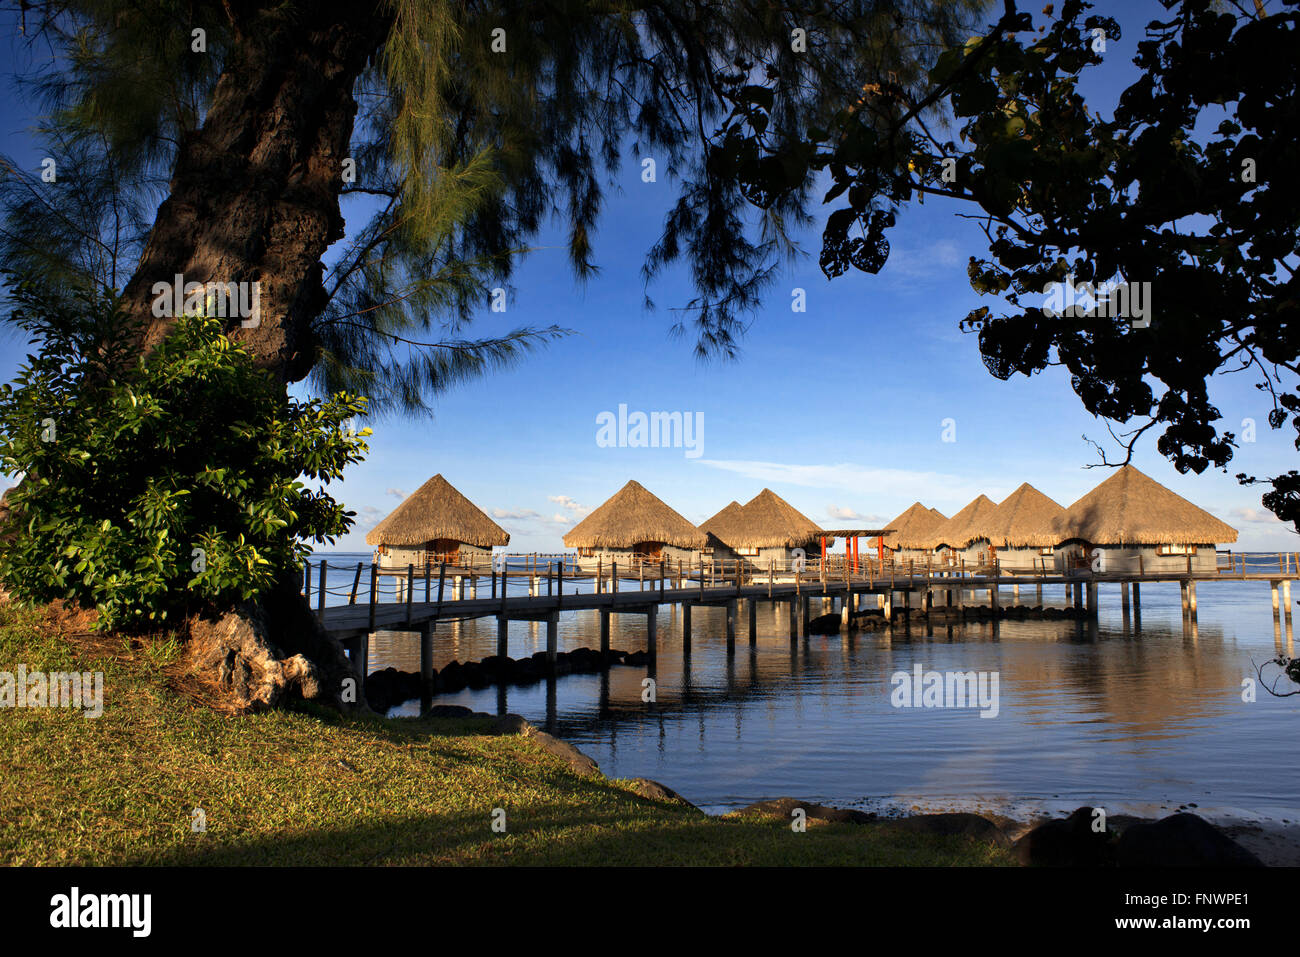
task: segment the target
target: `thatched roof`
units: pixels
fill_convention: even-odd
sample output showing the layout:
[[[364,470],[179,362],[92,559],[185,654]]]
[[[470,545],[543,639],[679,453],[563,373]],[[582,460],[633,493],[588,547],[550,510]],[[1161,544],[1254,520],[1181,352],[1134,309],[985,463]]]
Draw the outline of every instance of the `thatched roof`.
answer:
[[[1065,512],[1044,523],[1031,533],[1029,543],[1046,548],[1074,538],[1096,545],[1216,544],[1236,542],[1238,534],[1236,530],[1131,466],[1124,466],[1070,506]]]
[[[737,501],[733,500],[716,514],[697,527],[708,536],[710,546],[727,545],[730,537],[736,533],[736,525],[739,521],[742,514],[743,508]]]
[[[365,542],[371,545],[414,546],[438,539],[448,539],[485,548],[508,545],[510,537],[508,533],[444,479],[440,473],[427,481],[366,535]]]
[[[943,545],[959,548],[964,547],[971,541],[975,534],[968,530],[977,526],[979,522],[996,508],[996,504],[982,493],[951,518],[935,527],[922,542],[922,547],[934,548]]]
[[[764,488],[761,492],[743,506],[724,530],[730,537],[719,535],[722,540],[733,547],[767,548],[804,546],[812,543],[825,533],[822,529],[770,489]]]
[[[635,481],[629,481],[626,485],[563,536],[564,546],[583,548],[630,548],[639,543],[658,542],[683,548],[702,548],[706,543],[706,535],[657,497]]]
[[[916,502],[886,526],[894,531],[882,537],[886,546],[893,549],[925,547],[923,543],[929,534],[936,530],[940,524],[948,521],[947,517],[933,509],[925,507],[920,502]]]
[[[970,533],[969,541],[986,538],[995,548],[1027,546],[1040,527],[1066,511],[1063,507],[1028,483],[1024,483],[991,511],[985,513],[966,525],[965,531]]]

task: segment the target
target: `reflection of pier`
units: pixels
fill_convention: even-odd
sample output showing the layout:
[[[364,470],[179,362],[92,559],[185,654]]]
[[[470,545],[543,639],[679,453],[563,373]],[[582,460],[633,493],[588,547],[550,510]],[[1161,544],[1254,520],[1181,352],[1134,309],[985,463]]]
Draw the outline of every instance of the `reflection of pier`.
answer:
[[[319,562],[316,596],[321,624],[348,647],[360,675],[368,672],[368,636],[379,630],[420,632],[421,675],[432,675],[432,642],[437,623],[491,617],[497,618],[497,655],[508,655],[508,623],[513,620],[546,622],[546,660],[553,663],[558,647],[558,622],[561,611],[594,610],[600,617],[600,650],[609,651],[610,615],[645,615],[647,624],[647,650],[653,658],[657,645],[657,617],[661,605],[681,605],[683,641],[690,642],[694,607],[723,607],[728,648],[734,647],[743,604],[749,641],[756,641],[759,602],[788,606],[790,640],[807,635],[813,600],[819,598],[839,613],[841,628],[848,628],[857,616],[881,614],[887,624],[912,622],[914,608],[929,615],[942,608],[946,620],[964,621],[968,609],[980,608],[995,619],[1003,612],[1009,588],[1012,604],[1020,604],[1022,589],[1033,588],[1036,605],[1043,605],[1044,589],[1063,588],[1065,600],[1087,619],[1097,619],[1099,584],[1119,584],[1124,621],[1140,628],[1142,583],[1179,582],[1184,622],[1196,634],[1198,581],[1268,581],[1272,586],[1277,639],[1283,616],[1291,640],[1290,563],[1285,572],[1193,571],[1174,573],[1110,573],[1004,570],[997,564],[976,566],[895,564],[830,558],[758,569],[744,562],[634,563],[630,566],[578,566],[571,557],[557,556],[543,564],[501,560],[491,569],[443,565],[401,570],[370,565],[364,605],[357,600],[365,565],[357,563],[346,605],[325,607],[327,562]],[[312,599],[311,569],[308,565],[305,594]],[[380,576],[394,580],[392,585],[380,586]]]

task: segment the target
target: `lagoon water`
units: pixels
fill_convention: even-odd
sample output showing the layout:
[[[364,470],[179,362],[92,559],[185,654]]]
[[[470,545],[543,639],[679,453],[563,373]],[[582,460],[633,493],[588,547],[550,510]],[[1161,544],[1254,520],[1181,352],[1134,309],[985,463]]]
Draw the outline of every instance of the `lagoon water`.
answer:
[[[709,811],[724,811],[777,795],[883,812],[971,808],[1022,817],[1094,805],[1115,813],[1151,813],[1190,804],[1211,818],[1300,821],[1300,759],[1293,742],[1300,723],[1300,696],[1277,698],[1260,689],[1254,702],[1243,702],[1243,681],[1280,652],[1295,655],[1294,636],[1274,629],[1267,582],[1200,583],[1197,631],[1183,628],[1177,584],[1143,585],[1141,630],[1123,627],[1118,586],[1101,585],[1099,622],[1041,621],[926,628],[789,640],[788,608],[759,603],[758,643],[749,644],[743,611],[733,656],[727,653],[722,608],[695,608],[690,649],[682,647],[679,609],[665,605],[658,621],[658,659],[652,669],[616,666],[606,675],[570,675],[530,686],[468,690],[434,699],[483,711],[517,713],[590,754],[609,777],[650,777]],[[978,709],[904,708],[891,705],[892,676],[918,666],[926,671],[997,672],[999,696],[997,717],[982,718]],[[495,654],[496,622],[490,618],[438,626],[434,667]],[[371,667],[418,671],[418,642],[413,634],[382,631],[372,638]],[[560,621],[560,650],[599,646],[596,612],[563,612]],[[631,651],[645,648],[645,618],[628,614],[611,618],[611,647]],[[508,653],[517,659],[545,649],[545,627],[538,623],[512,622]],[[643,678],[656,679],[656,702],[642,703]],[[1065,605],[1065,588],[1046,588],[1045,604]],[[370,555],[326,555],[326,559],[353,566]],[[390,713],[416,715],[419,702],[409,702]]]

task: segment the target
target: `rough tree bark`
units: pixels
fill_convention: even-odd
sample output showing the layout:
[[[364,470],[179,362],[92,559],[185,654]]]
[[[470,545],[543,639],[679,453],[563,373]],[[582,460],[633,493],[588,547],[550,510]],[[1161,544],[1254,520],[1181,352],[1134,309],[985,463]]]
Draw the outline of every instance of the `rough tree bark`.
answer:
[[[352,94],[357,77],[378,52],[391,24],[377,2],[292,2],[272,8],[249,0],[230,0],[224,5],[235,35],[202,127],[181,144],[167,200],[161,205],[137,270],[123,291],[126,314],[138,323],[142,351],[154,348],[176,320],[153,315],[154,285],[183,275],[185,282],[260,283],[260,326],[241,329],[239,317],[228,319],[228,333],[247,347],[260,365],[288,383],[303,379],[316,359],[311,326],[325,302],[322,255],[345,231],[339,204],[342,171],[358,106]],[[233,706],[251,711],[297,695],[346,705],[347,679],[353,676],[342,648],[317,626],[293,579],[260,601],[227,611],[216,620],[191,622],[188,655],[197,673],[217,684]],[[363,689],[356,688],[355,706],[365,709]]]

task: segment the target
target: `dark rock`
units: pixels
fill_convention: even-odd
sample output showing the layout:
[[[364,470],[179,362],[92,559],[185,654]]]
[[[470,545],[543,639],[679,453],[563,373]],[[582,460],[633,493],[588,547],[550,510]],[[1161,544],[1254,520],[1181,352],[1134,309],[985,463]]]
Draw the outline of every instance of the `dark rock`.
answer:
[[[533,741],[549,753],[561,759],[574,772],[583,776],[595,776],[600,775],[598,764],[575,747],[530,725],[525,733],[529,740]]]
[[[517,734],[526,734],[535,727],[520,715],[512,713],[497,717],[492,726],[493,733],[498,735]]]
[[[817,616],[808,622],[808,634],[825,635],[837,635],[840,629],[841,615],[834,613]]]
[[[972,813],[956,812],[915,815],[891,821],[889,825],[905,832],[932,834],[945,836],[962,835],[1006,847],[1012,843],[1008,837],[996,824],[981,816]]]
[[[863,824],[878,820],[877,815],[867,812],[829,807],[785,797],[766,801],[757,802],[741,809],[736,813],[760,815],[785,821],[789,821],[795,808],[802,808],[807,818],[832,822]]]
[[[1213,825],[1196,815],[1188,813],[1178,813],[1157,821],[1135,824],[1127,828],[1120,837],[1116,850],[1116,862],[1123,867],[1259,867],[1263,865],[1255,855],[1239,845]]]
[[[642,797],[653,800],[682,804],[698,810],[693,804],[671,789],[659,783],[647,778],[632,778],[629,783],[633,786],[634,792]]]
[[[422,714],[422,718],[467,718],[476,716],[478,713],[467,707],[456,705],[434,705]]]
[[[1108,865],[1114,863],[1114,834],[1107,825],[1107,831],[1099,832],[1093,831],[1094,809],[1090,807],[1080,807],[1067,818],[1051,820],[1029,831],[1016,842],[1014,848],[1020,862],[1027,866],[1092,867]]]

